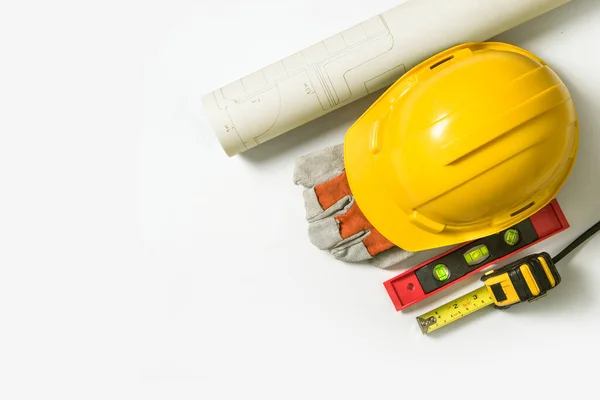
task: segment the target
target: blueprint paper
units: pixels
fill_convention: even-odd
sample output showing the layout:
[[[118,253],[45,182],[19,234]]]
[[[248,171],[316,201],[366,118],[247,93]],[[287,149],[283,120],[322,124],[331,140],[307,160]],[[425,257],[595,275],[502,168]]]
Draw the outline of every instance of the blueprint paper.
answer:
[[[231,156],[247,150],[378,90],[390,85],[408,70],[436,53],[461,43],[475,41],[484,41],[566,3],[572,0],[409,0],[396,7],[337,34],[206,95],[203,99],[204,110],[225,152]]]

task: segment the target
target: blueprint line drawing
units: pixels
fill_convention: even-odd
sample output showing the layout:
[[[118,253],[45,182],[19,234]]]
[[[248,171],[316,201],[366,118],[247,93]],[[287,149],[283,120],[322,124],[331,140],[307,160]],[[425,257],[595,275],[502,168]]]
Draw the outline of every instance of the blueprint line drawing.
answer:
[[[231,156],[247,150],[392,84],[411,68],[438,52],[463,42],[484,41],[566,3],[572,0],[408,0],[394,8],[354,26],[205,95],[202,100],[204,110],[225,152]]]

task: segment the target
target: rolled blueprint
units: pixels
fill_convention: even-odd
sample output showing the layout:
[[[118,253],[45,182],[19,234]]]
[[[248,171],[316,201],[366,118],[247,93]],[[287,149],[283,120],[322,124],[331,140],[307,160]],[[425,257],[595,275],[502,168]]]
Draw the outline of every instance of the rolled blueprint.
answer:
[[[214,91],[203,98],[205,112],[225,152],[232,156],[258,145],[393,83],[408,70],[434,54],[460,43],[486,40],[564,4],[572,0],[408,0],[398,6]]]

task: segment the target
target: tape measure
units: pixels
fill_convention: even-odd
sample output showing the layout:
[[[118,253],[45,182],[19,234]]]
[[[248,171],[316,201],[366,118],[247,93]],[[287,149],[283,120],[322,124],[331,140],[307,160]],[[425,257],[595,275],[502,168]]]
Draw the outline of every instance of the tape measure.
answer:
[[[467,294],[445,304],[416,318],[423,333],[427,334],[493,304],[497,309],[506,309],[516,304],[526,301],[534,301],[546,295],[548,291],[554,288],[560,283],[561,279],[553,260],[548,253],[539,253],[523,258],[497,270],[489,270],[482,278],[485,285]]]

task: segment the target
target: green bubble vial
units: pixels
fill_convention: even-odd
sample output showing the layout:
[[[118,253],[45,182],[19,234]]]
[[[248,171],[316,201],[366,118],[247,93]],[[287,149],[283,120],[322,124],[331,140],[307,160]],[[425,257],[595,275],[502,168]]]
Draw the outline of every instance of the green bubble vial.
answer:
[[[512,246],[516,245],[519,241],[520,239],[520,235],[518,230],[516,229],[510,229],[505,232],[504,236],[504,240],[508,245]]]
[[[479,264],[485,260],[490,256],[487,246],[483,245],[480,245],[471,249],[466,253],[464,255],[465,260],[469,266],[471,266]]]
[[[434,267],[433,271],[433,275],[435,279],[441,282],[445,281],[450,278],[450,274],[449,270],[446,265],[442,264],[438,264]]]

